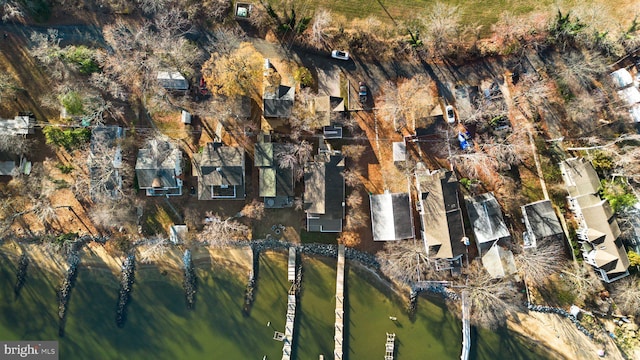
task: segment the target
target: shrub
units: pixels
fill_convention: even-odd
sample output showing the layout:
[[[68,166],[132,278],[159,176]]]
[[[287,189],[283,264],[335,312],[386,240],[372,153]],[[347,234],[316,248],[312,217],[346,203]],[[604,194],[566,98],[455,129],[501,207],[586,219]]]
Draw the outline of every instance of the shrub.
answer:
[[[68,151],[76,149],[90,140],[91,133],[89,129],[85,128],[71,129],[63,130],[57,127],[46,126],[43,130],[47,144],[51,144],[64,147]]]
[[[86,75],[100,71],[100,68],[97,62],[95,61],[94,56],[95,51],[84,46],[70,46],[63,54],[63,59],[67,62],[76,65],[80,73]]]
[[[68,164],[59,163],[55,166],[64,174],[70,174],[72,171],[73,173],[74,168],[72,165]]]
[[[307,87],[312,86],[314,81],[313,77],[309,69],[305,67],[298,67],[294,72],[294,79],[299,82],[302,86]]]
[[[628,256],[630,264],[630,266],[640,266],[640,255],[637,253],[631,250],[628,251]]]
[[[629,188],[626,184],[619,180],[612,181],[602,180],[601,182],[602,186],[601,193],[602,197],[608,200],[612,208],[616,213],[635,204],[637,200],[634,194],[630,192]]]
[[[69,115],[80,115],[84,113],[83,99],[79,92],[75,91],[69,91],[59,97],[61,104]]]

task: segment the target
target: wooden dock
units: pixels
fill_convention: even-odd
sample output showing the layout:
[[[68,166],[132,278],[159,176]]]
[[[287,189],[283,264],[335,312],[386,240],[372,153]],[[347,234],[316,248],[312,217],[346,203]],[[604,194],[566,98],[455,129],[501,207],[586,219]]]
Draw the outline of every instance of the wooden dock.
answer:
[[[386,342],[385,346],[386,350],[385,355],[385,360],[394,360],[395,344],[395,333],[387,333],[386,336]]]
[[[345,246],[341,243],[338,247],[337,275],[336,284],[336,298],[335,321],[335,333],[334,340],[335,344],[334,351],[334,360],[343,360],[343,344],[344,336],[343,332],[344,318],[344,276],[345,254]]]
[[[467,291],[462,291],[462,306],[463,338],[461,360],[468,360],[469,356],[471,343],[470,342],[470,311],[468,301],[468,296]]]
[[[283,341],[282,360],[291,360],[292,346],[294,331],[295,316],[297,300],[297,291],[295,282],[296,274],[296,252],[294,247],[290,247],[289,250],[288,277],[289,281],[293,283],[287,295],[287,309],[285,329]],[[293,271],[293,276],[291,275]]]

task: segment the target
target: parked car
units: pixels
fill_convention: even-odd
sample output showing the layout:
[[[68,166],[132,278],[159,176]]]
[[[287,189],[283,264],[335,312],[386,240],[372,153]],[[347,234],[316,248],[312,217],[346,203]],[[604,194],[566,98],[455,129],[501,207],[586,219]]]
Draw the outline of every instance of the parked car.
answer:
[[[466,150],[471,148],[471,137],[468,131],[464,131],[466,132],[460,132],[458,133],[458,137],[459,145],[461,150]]]
[[[331,53],[331,57],[336,59],[345,60],[349,60],[349,53],[346,51],[333,50]]]
[[[361,103],[366,103],[367,101],[368,91],[367,86],[363,83],[365,82],[359,82],[359,98]]]
[[[447,105],[445,109],[447,123],[452,124],[454,124],[456,121],[455,112],[453,106],[449,105]]]

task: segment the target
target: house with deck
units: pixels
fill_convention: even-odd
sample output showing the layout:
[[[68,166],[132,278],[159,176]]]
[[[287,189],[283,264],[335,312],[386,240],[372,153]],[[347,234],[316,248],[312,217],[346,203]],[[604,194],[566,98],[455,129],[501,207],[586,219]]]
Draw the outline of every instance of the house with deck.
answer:
[[[237,147],[227,146],[221,143],[207,143],[204,147],[202,151],[193,155],[193,161],[192,174],[198,178],[197,185],[198,183],[197,194],[199,200],[231,199],[240,200],[245,199],[245,153],[243,147]]]
[[[415,238],[415,233],[414,229],[410,195],[409,193],[391,193],[387,190],[382,194],[370,194],[370,202],[372,229],[374,241],[395,241]]]
[[[147,196],[175,196],[182,195],[183,178],[182,165],[182,151],[169,141],[151,140],[145,148],[139,149],[136,164],[135,170],[138,188],[145,191]]]
[[[430,172],[423,163],[417,163],[415,174],[416,187],[418,195],[417,209],[420,216],[420,222],[421,228],[420,233],[424,243],[428,257],[435,260],[434,263],[437,270],[445,270],[462,267],[463,258],[467,252],[467,245],[469,241],[465,233],[463,217],[459,199],[458,182],[456,176],[453,172],[442,169]]]
[[[341,232],[345,215],[345,181],[343,172],[345,164],[345,158],[340,152],[336,151],[321,151],[315,156],[314,161],[306,163],[304,171],[304,182],[305,186],[304,199],[304,208],[306,215],[306,223],[307,231],[312,232]]]
[[[502,241],[502,242],[509,241],[511,237],[506,224],[499,204],[493,193],[490,192],[465,199],[468,214],[478,250],[479,255],[482,255],[492,247],[494,243]]]
[[[628,269],[629,261],[626,250],[620,238],[621,232],[610,205],[608,201],[600,198],[598,191],[600,187],[600,180],[592,164],[584,158],[571,158],[560,163],[561,173],[569,194],[568,203],[578,225],[577,234],[578,241],[581,245],[581,250],[584,261],[589,264],[595,269],[596,273],[604,282],[609,283],[613,282],[629,275]]]
[[[523,220],[526,230],[523,234],[524,248],[536,248],[538,244],[545,242],[560,242],[564,240],[564,232],[550,200],[542,200],[521,206],[523,216]]]

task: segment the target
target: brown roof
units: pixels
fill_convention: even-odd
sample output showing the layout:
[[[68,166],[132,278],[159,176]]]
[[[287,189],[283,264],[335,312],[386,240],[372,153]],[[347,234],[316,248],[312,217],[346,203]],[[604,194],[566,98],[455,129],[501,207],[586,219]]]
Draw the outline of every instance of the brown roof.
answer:
[[[421,206],[421,222],[424,239],[430,257],[445,259],[453,258],[466,252],[462,239],[465,235],[461,210],[458,197],[458,183],[455,174],[449,171],[440,170],[429,174],[426,170],[416,172],[416,180]]]

